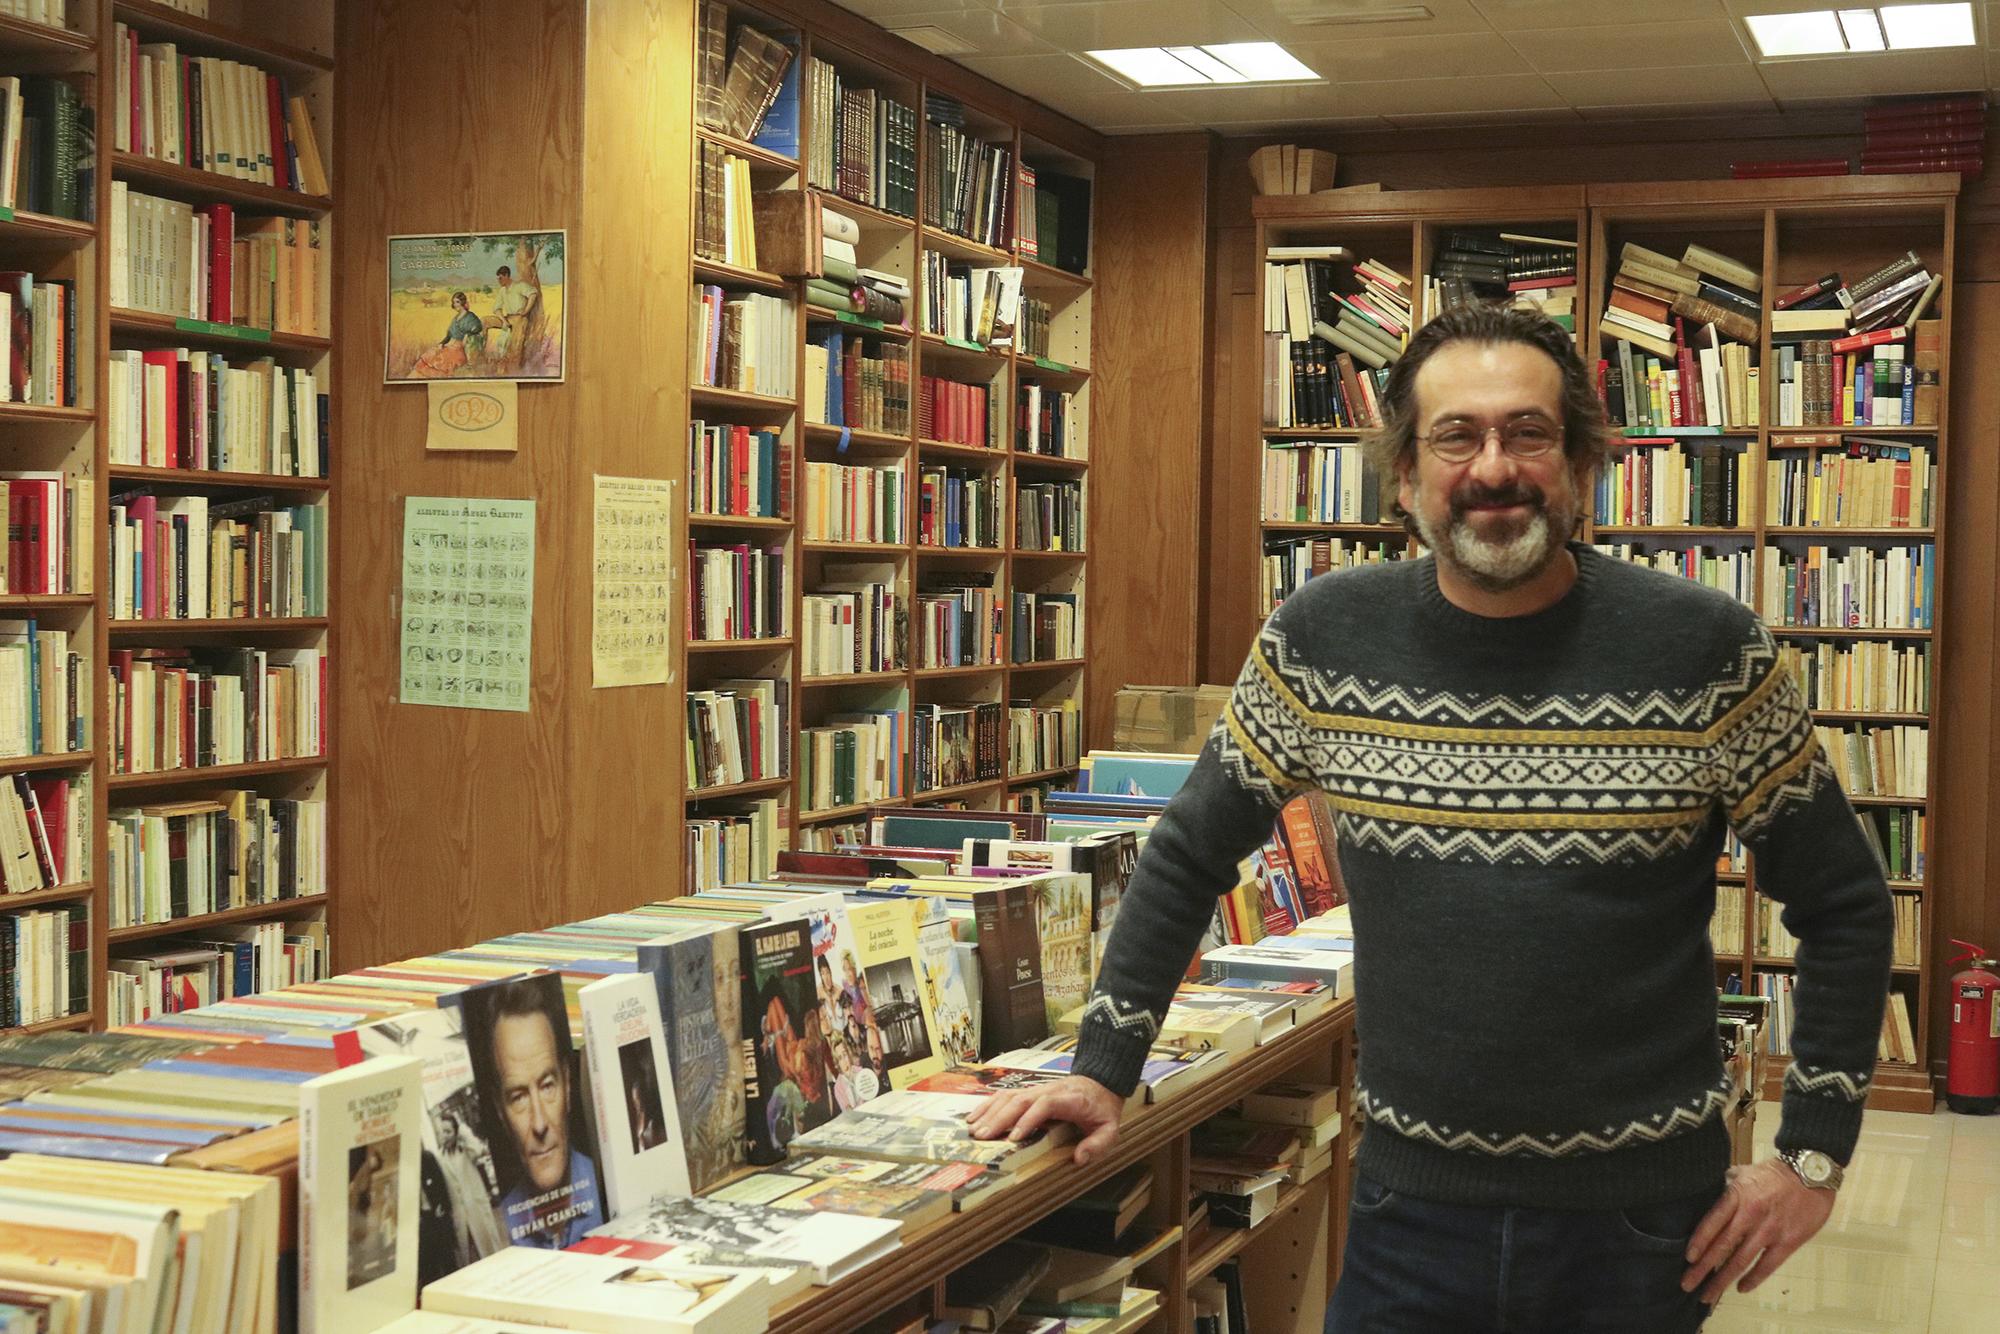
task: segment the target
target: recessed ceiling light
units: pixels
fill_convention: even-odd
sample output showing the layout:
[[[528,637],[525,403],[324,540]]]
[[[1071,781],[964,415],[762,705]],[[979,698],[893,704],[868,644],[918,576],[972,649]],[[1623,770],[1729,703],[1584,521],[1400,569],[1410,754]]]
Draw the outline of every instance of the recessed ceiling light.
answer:
[[[1835,55],[1973,45],[1977,42],[1972,4],[1961,2],[1906,4],[1839,10],[1818,10],[1744,16],[1763,58]]]
[[[1889,48],[1900,50],[1972,45],[1976,42],[1972,4],[1960,2],[1895,5],[1881,7],[1880,13]]]
[[[1138,88],[1209,87],[1213,86],[1318,81],[1318,75],[1275,43],[1259,42],[1192,46],[1127,48],[1085,51],[1085,56]]]

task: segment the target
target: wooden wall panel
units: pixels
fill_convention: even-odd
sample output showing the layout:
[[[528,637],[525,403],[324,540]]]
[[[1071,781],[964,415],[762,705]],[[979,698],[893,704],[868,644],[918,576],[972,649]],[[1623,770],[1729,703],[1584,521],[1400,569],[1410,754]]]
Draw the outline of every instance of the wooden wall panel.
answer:
[[[1105,156],[1097,174],[1094,266],[1090,550],[1087,645],[1091,657],[1085,732],[1089,744],[1109,745],[1112,699],[1123,684],[1196,684],[1208,313],[1208,226],[1204,208],[1213,140],[1204,134],[1135,137]]]
[[[336,575],[338,855],[332,930],[340,969],[437,949],[647,898],[678,861],[666,814],[678,783],[663,686],[649,704],[626,692],[591,692],[588,652],[592,472],[669,472],[681,451],[666,405],[680,401],[688,239],[659,218],[686,218],[686,142],[646,171],[630,155],[661,152],[664,112],[647,98],[688,97],[692,0],[598,0],[589,7],[589,31],[622,44],[592,53],[606,106],[585,128],[586,7],[566,0],[491,0],[465,7],[357,0],[339,6],[337,44],[341,76],[336,296],[343,321],[335,368],[341,436],[335,444],[340,565]],[[425,390],[382,383],[387,234],[560,227],[568,229],[569,382],[522,387],[518,456],[425,455]],[[520,714],[407,706],[398,702],[398,546],[406,495],[533,498],[538,506],[531,711]]]

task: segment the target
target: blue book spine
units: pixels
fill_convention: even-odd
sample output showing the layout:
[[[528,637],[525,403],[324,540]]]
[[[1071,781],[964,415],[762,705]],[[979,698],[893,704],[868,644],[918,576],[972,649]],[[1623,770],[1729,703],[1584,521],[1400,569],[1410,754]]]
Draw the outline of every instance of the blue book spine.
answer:
[[[312,1072],[214,1063],[193,1059],[169,1059],[147,1063],[143,1068],[149,1071],[174,1075],[298,1085],[316,1077]]]
[[[796,158],[799,154],[799,135],[800,115],[798,38],[790,34],[772,34],[793,52],[773,103],[750,141],[757,146],[782,156]]]
[[[56,1122],[40,1117],[17,1116],[14,1108],[0,1108],[0,1130],[26,1135],[105,1136],[113,1139],[179,1147],[197,1147],[211,1143],[227,1132],[222,1128],[209,1132],[166,1127],[141,1121],[102,1120],[85,1115],[69,1121]]]
[[[1905,363],[1902,369],[1901,398],[1901,425],[1914,425],[1914,393],[1916,382],[1916,373],[1913,365]]]
[[[172,1155],[183,1151],[186,1146],[176,1143],[159,1143],[54,1134],[36,1134],[0,1129],[0,1150],[9,1153],[35,1153],[72,1158],[96,1159],[131,1164],[164,1165]]]

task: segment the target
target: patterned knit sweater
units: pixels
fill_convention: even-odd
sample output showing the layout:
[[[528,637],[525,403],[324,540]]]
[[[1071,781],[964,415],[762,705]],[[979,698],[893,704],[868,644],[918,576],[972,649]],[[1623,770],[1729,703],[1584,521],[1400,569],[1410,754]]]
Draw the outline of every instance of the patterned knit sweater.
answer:
[[[1173,990],[1239,860],[1261,842],[1288,797],[1319,787],[1333,806],[1355,930],[1362,1168],[1391,1188],[1434,1201],[1558,1208],[1623,1208],[1681,1197],[1718,1180],[1729,1162],[1709,923],[1725,823],[1755,854],[1759,881],[1798,940],[1796,1020],[1777,1145],[1851,1157],[1874,1062],[1890,968],[1892,912],[1884,877],[1816,742],[1802,697],[1753,613],[1726,595],[1577,546],[1578,580],[1557,604],[1527,617],[1493,619],[1462,611],[1440,594],[1431,558],[1336,573],[1309,582],[1267,622],[1194,771],[1145,844],[1084,1021],[1077,1071],[1126,1094]]]

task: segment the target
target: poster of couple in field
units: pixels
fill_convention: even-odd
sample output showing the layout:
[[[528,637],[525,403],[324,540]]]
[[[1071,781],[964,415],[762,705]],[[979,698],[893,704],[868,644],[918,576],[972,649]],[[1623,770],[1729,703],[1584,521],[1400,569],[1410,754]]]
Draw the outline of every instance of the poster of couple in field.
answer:
[[[565,377],[565,231],[404,236],[388,237],[388,321],[385,380],[390,383],[466,380],[562,381]]]

